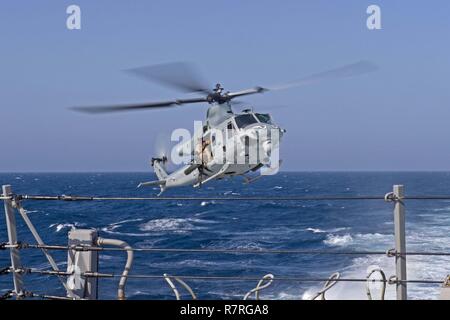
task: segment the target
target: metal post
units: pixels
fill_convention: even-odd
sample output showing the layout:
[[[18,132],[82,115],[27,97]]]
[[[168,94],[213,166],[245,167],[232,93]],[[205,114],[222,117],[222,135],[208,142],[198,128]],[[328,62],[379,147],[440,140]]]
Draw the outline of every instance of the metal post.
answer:
[[[396,277],[399,282],[397,282],[396,287],[397,300],[407,300],[407,283],[402,281],[407,280],[406,255],[403,254],[406,252],[405,219],[405,206],[403,201],[404,193],[404,185],[393,185],[393,191],[395,204],[394,211],[395,244],[396,255],[395,259],[396,267]]]
[[[86,272],[98,272],[98,252],[90,250],[88,251],[78,251],[74,249],[68,249],[68,270],[74,274],[67,279],[67,293],[72,294],[75,299],[81,299],[96,300],[98,297],[98,277],[89,277],[81,276]],[[68,236],[69,242],[69,246],[96,246],[98,236],[96,229],[76,229],[69,232]]]
[[[8,234],[8,240],[9,244],[13,245],[17,244],[17,235],[15,214],[11,199],[5,199],[4,204],[7,230]],[[11,266],[13,275],[14,289],[16,294],[20,296],[23,291],[23,282],[22,275],[15,271],[22,268],[19,251],[17,248],[10,248],[10,252]],[[5,197],[12,195],[11,185],[2,185],[2,192]]]
[[[21,206],[20,201],[14,201],[14,205],[17,209],[19,213],[28,227],[35,239],[39,245],[45,245],[45,244],[37,231],[29,218],[25,209]],[[57,264],[49,252],[45,248],[41,248],[42,251],[46,257],[51,266],[54,271],[59,271]],[[59,279],[62,284],[68,293],[69,297],[73,297],[71,292],[68,288],[64,278],[62,276],[58,276]]]

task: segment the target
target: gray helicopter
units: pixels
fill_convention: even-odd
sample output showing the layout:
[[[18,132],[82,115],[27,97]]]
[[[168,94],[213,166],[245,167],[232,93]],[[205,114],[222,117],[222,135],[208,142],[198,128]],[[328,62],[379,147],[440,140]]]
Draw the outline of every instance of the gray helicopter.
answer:
[[[164,154],[151,159],[151,163],[158,180],[140,183],[138,187],[145,186],[159,186],[161,190],[160,194],[169,188],[190,185],[198,187],[212,180],[222,179],[227,177],[244,176],[244,183],[251,183],[263,176],[277,173],[282,162],[279,158],[279,149],[282,136],[286,131],[276,124],[268,113],[258,113],[249,108],[237,113],[233,112],[232,107],[236,105],[235,98],[277,90],[286,89],[314,83],[324,80],[346,78],[371,72],[377,69],[375,65],[365,60],[345,66],[305,77],[297,81],[277,86],[259,86],[235,92],[225,92],[222,86],[218,83],[211,91],[200,81],[195,71],[188,63],[175,63],[143,67],[127,70],[132,74],[148,80],[156,81],[176,88],[186,92],[197,93],[199,97],[170,100],[166,101],[135,104],[85,107],[74,107],[75,110],[88,113],[101,113],[174,107],[187,104],[204,103],[208,105],[205,121],[194,132],[194,136],[181,142],[171,150],[171,158],[177,158],[177,164],[181,164],[180,168],[171,173],[167,172],[166,165],[168,161],[168,155]],[[259,175],[253,174],[259,171]]]

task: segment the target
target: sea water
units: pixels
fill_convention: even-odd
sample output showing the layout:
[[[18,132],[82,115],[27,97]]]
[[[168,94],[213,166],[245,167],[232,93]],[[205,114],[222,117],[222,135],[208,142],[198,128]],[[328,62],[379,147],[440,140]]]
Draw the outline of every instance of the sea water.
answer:
[[[96,228],[101,237],[124,240],[136,248],[187,248],[261,250],[270,249],[330,250],[349,251],[384,251],[394,247],[393,226],[393,205],[382,200],[335,201],[199,201],[171,201],[62,202],[24,201],[23,204],[45,243],[66,245],[68,231],[74,228]],[[172,253],[136,252],[131,274],[164,275],[237,276],[260,277],[268,273],[275,275],[275,282],[261,293],[261,297],[269,299],[307,299],[322,287],[322,283],[283,281],[276,281],[277,277],[326,278],[337,270],[344,278],[364,278],[372,266],[380,266],[388,277],[395,273],[394,260],[384,255],[336,255],[185,253]],[[393,184],[404,184],[407,195],[450,194],[450,173],[438,172],[408,173],[370,172],[320,172],[306,173],[283,172],[273,176],[265,177],[247,186],[240,178],[204,184],[199,190],[189,187],[168,190],[164,196],[200,196],[223,197],[260,196],[264,197],[328,195],[382,195],[391,191]],[[14,192],[19,194],[125,196],[154,196],[159,192],[158,188],[135,189],[139,182],[155,179],[150,173],[1,173],[0,184],[11,184]],[[407,251],[450,251],[450,200],[435,201],[406,201]],[[202,280],[186,280],[200,299],[242,299],[245,293],[254,287],[258,281]],[[408,256],[408,279],[442,280],[450,271],[450,257]],[[131,279],[127,281],[126,294],[128,299],[173,299],[174,295],[163,279]],[[54,295],[65,295],[64,290],[56,277],[29,274],[24,276],[25,288],[29,291]],[[366,299],[365,283],[340,282],[327,293],[328,299]],[[125,261],[125,252],[106,251],[100,253],[100,272],[121,274]],[[440,285],[422,284],[409,284],[408,290],[409,297],[415,299],[437,299]],[[43,269],[51,269],[44,256],[39,250],[21,250],[23,266]],[[99,279],[99,298],[104,299],[116,299],[118,280],[115,279]],[[18,217],[18,237],[21,242],[35,243],[23,221]],[[13,288],[12,275],[2,275],[0,279],[0,293]],[[61,270],[66,270],[67,252],[54,251],[54,256]],[[10,265],[9,251],[0,251],[0,268]],[[5,221],[0,219],[0,242],[7,241]],[[388,284],[387,299],[395,298],[395,287]]]

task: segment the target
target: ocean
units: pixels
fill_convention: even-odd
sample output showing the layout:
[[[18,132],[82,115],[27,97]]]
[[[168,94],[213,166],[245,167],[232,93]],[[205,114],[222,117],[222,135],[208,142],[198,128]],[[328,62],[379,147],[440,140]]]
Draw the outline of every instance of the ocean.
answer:
[[[101,237],[121,239],[136,248],[278,249],[327,250],[356,251],[360,250],[383,251],[394,247],[393,226],[393,205],[380,200],[342,201],[170,201],[61,202],[23,201],[24,206],[46,244],[67,244],[67,232],[73,228],[96,228]],[[365,278],[370,267],[380,266],[388,277],[395,273],[394,260],[384,255],[321,255],[186,253],[162,253],[136,252],[131,274],[161,275],[165,273],[177,275],[226,276],[262,276],[270,272],[276,277],[271,286],[261,292],[261,299],[307,299],[322,287],[322,283],[277,281],[277,277],[326,278],[338,270],[344,278]],[[406,195],[425,195],[450,194],[450,173],[444,172],[295,172],[283,172],[276,175],[265,177],[250,185],[244,185],[241,178],[209,183],[198,189],[188,187],[167,190],[164,196],[211,196],[215,197],[258,196],[357,195],[382,195],[391,191],[394,184],[405,184]],[[124,196],[154,196],[159,192],[158,188],[135,189],[139,182],[156,179],[151,173],[0,173],[0,184],[11,184],[16,194]],[[450,251],[450,201],[408,201],[406,205],[407,251]],[[258,281],[212,280],[186,280],[200,299],[242,299],[245,293],[254,287]],[[443,280],[449,272],[450,257],[408,256],[408,279]],[[127,299],[174,299],[173,293],[164,279],[129,279],[126,286]],[[64,290],[56,277],[29,274],[24,277],[26,290],[42,294],[65,295]],[[340,282],[327,293],[327,299],[366,299],[365,284]],[[120,274],[125,262],[125,252],[107,251],[100,254],[100,272]],[[408,294],[410,299],[436,299],[439,294],[439,284],[408,284]],[[51,268],[41,251],[29,249],[21,251],[23,266],[43,269]],[[99,282],[99,299],[116,299],[118,279],[102,278]],[[34,243],[30,232],[18,217],[18,237],[21,242]],[[1,275],[0,280],[0,293],[13,288],[12,275]],[[66,270],[66,252],[52,252],[61,270]],[[0,268],[10,266],[8,250],[0,251]],[[0,222],[0,242],[8,241],[4,218]],[[386,299],[395,299],[395,286],[387,285]],[[181,287],[184,299],[188,297]]]

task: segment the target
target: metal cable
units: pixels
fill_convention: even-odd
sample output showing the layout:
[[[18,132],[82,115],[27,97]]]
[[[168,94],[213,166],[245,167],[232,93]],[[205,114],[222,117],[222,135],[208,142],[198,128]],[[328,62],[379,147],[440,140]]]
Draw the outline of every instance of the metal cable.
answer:
[[[315,300],[320,297],[320,300],[326,300],[325,295],[326,292],[334,286],[336,285],[340,278],[340,274],[339,272],[335,272],[330,276],[324,284],[322,289],[314,295],[311,299],[311,300]]]
[[[196,300],[197,298],[191,287],[185,282],[181,279],[177,277],[172,276],[167,274],[164,274],[163,277],[169,285],[176,297],[176,300],[181,300],[181,296],[178,290],[175,285],[171,279],[172,278],[176,281],[183,287],[186,289],[191,296],[193,300]]]
[[[12,196],[21,200],[34,200],[57,201],[148,201],[223,201],[272,201],[276,200],[281,201],[305,201],[328,200],[384,200],[386,196],[371,196],[367,195],[355,196],[344,196],[346,195],[338,196],[292,196],[272,197],[262,196],[250,196],[228,197],[159,197],[117,197],[107,196],[103,197],[99,196],[87,196],[65,195],[54,196],[38,195],[16,195]]]
[[[375,268],[368,273],[367,277],[366,290],[366,294],[368,298],[368,300],[373,300],[373,298],[370,289],[370,284],[380,279],[371,279],[371,276],[378,273],[381,277],[383,281],[382,282],[382,286],[380,292],[380,300],[384,300],[385,298],[386,286],[387,280],[386,282],[386,277],[384,271],[380,268]]]
[[[257,284],[257,286],[245,294],[243,300],[247,300],[254,292],[255,295],[255,300],[259,300],[260,291],[267,288],[268,287],[272,284],[274,277],[274,275],[272,274],[267,274],[263,276]]]
[[[35,297],[50,300],[86,300],[84,299],[77,299],[68,297],[58,296],[49,295],[36,293],[31,293],[31,297]]]
[[[163,253],[165,252],[170,253],[213,253],[236,254],[314,254],[326,254],[349,255],[385,255],[386,251],[340,251],[318,250],[313,250],[277,249],[273,250],[267,249],[268,250],[260,249],[219,249],[197,248],[132,248],[128,249],[120,248],[86,246],[76,245],[78,246],[57,245],[45,245],[21,243],[22,244],[9,245],[8,243],[5,248],[32,249],[63,250],[86,251],[131,251],[140,252]]]
[[[186,280],[220,280],[243,281],[258,281],[262,278],[255,276],[206,276],[184,275],[171,275],[171,277],[175,277]],[[294,276],[287,276],[281,277],[274,278],[274,281],[309,282],[324,282],[329,280],[329,278],[306,278]],[[65,276],[70,276],[70,273],[62,271],[44,270],[29,268],[25,268],[17,271],[23,273]],[[434,283],[441,284],[445,280],[428,280],[424,279],[412,280],[383,280],[377,279],[372,282],[383,282],[391,284],[399,282],[406,283]],[[121,274],[90,272],[85,272],[80,275],[86,277],[109,278],[119,278],[124,276]],[[132,279],[151,279],[155,280],[164,279],[164,275],[129,274],[128,273],[127,278]],[[342,282],[367,282],[367,278],[341,278],[337,279],[333,279],[333,281]]]
[[[286,201],[305,201],[328,200],[386,200],[386,195],[356,195],[352,196],[340,195],[329,195],[307,196],[285,196],[277,197],[255,196],[225,197],[129,197],[99,196],[88,196],[66,195],[49,196],[47,195],[17,195],[7,196],[1,195],[0,200],[11,200],[15,198],[22,200],[68,201],[142,201],[146,200],[153,201],[169,201],[173,200],[182,201],[189,201],[193,200],[204,201],[210,201],[214,200],[219,201],[237,201],[241,200],[246,201],[252,200],[261,201],[271,201],[275,200]],[[403,196],[401,200],[450,200],[450,195],[412,195],[410,196]],[[387,199],[390,200],[397,200],[395,199]]]
[[[122,248],[100,247],[76,245],[77,246],[57,245],[44,245],[23,243],[11,245],[6,243],[4,248],[31,249],[64,250],[85,251],[130,251],[139,252],[162,253],[209,253],[232,254],[295,254],[328,255],[386,255],[387,251],[343,251],[321,250],[308,250],[286,249],[232,249],[186,248],[134,248],[126,249]],[[450,252],[418,252],[413,251],[401,253],[401,255],[420,256],[450,256]],[[389,256],[395,256],[396,252],[390,249],[388,255]]]
[[[75,298],[59,296],[50,295],[37,293],[29,291],[24,291],[19,294],[18,294],[13,291],[11,291],[11,297],[15,295],[18,299],[31,298],[39,298],[51,300],[75,300],[75,299]],[[85,300],[83,299],[76,299],[77,300]]]

